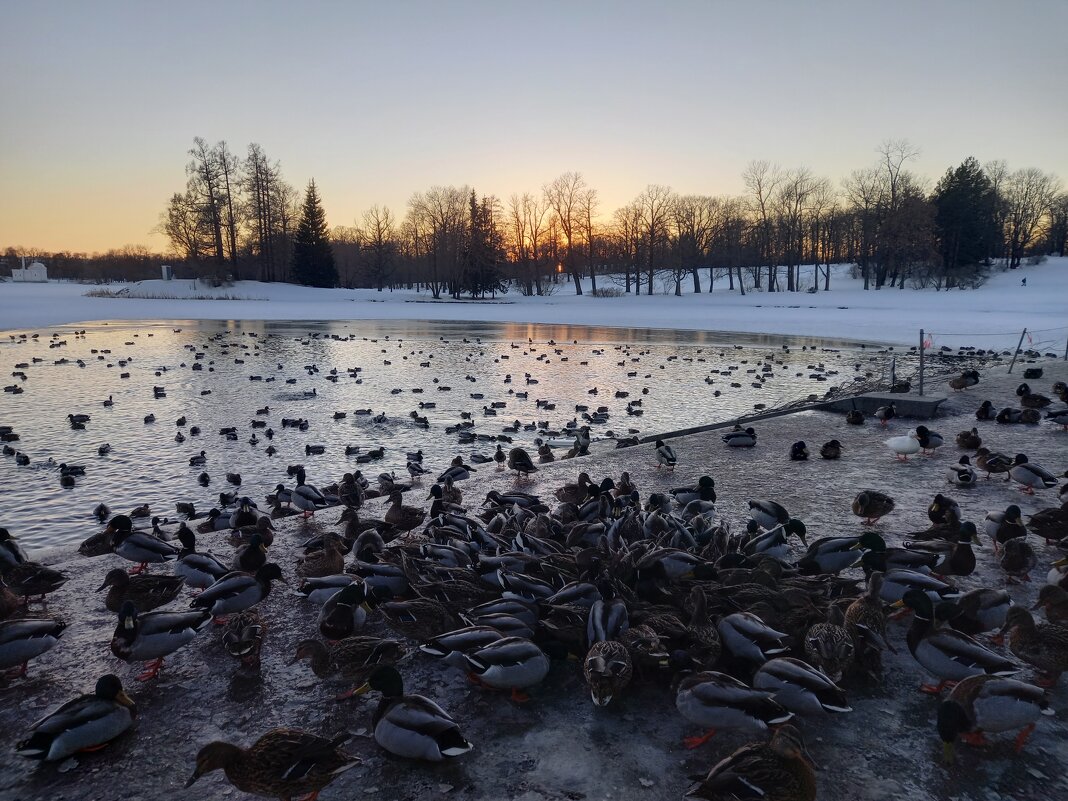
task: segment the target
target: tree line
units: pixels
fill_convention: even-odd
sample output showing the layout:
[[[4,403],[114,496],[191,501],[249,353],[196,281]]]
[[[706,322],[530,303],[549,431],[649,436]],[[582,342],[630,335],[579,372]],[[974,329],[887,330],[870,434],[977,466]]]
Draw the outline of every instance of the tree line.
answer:
[[[321,286],[428,289],[435,297],[483,297],[514,288],[526,295],[550,294],[561,281],[573,282],[576,292],[653,294],[659,284],[681,295],[684,282],[698,294],[725,280],[731,290],[816,291],[830,289],[831,264],[852,263],[866,288],[914,286],[944,288],[977,284],[990,266],[1000,263],[1014,269],[1028,256],[1064,252],[1068,233],[1068,197],[1055,176],[1035,168],[1011,170],[1003,160],[981,164],[972,157],[949,169],[933,187],[909,168],[919,151],[905,140],[884,141],[870,165],[853,171],[837,184],[804,168],[785,169],[765,161],[749,162],[742,175],[745,191],[742,195],[682,195],[652,183],[627,205],[605,214],[596,191],[579,172],[566,172],[539,188],[503,199],[463,186],[438,186],[412,194],[402,216],[375,204],[350,226],[329,227],[313,181],[302,196],[285,180],[280,165],[252,143],[241,159],[223,141],[210,146],[198,136],[188,154],[185,191],[172,194],[158,225],[172,247],[171,260],[197,275],[234,280],[292,281]],[[140,277],[143,262],[131,256],[111,260]],[[815,266],[804,286],[801,265]],[[85,259],[88,272],[101,260]]]

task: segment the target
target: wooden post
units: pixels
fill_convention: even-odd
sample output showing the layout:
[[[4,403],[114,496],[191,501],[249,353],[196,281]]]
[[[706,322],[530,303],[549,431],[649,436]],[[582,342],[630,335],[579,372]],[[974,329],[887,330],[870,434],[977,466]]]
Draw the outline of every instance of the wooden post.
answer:
[[[1064,361],[1068,362],[1068,340],[1066,340],[1066,345],[1065,352]]]
[[[919,372],[918,393],[921,398],[924,393],[924,330],[920,329],[919,356]]]
[[[1022,342],[1027,333],[1026,328],[1022,332],[1018,344],[1018,345],[1013,354],[1012,361],[1009,368],[1008,373],[1011,374],[1014,365],[1021,347],[1022,346]]]

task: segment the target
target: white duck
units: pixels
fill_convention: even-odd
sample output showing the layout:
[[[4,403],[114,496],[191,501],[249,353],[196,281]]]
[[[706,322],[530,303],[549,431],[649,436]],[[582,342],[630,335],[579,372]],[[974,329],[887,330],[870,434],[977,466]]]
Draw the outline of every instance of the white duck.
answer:
[[[913,428],[907,435],[903,436],[892,437],[884,440],[884,444],[893,451],[899,460],[907,460],[908,456],[918,453],[921,449],[921,446],[917,432]]]

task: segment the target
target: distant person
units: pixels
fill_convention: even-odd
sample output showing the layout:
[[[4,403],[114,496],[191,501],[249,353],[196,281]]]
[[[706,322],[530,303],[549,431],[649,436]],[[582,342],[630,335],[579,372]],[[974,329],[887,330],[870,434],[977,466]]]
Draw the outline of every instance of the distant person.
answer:
[[[1026,286],[1027,284],[1027,280],[1025,276],[1021,281],[1021,286]]]

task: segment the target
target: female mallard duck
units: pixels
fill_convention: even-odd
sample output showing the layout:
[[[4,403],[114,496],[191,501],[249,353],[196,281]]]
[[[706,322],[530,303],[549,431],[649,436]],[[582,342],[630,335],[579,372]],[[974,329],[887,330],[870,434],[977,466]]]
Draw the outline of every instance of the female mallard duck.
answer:
[[[109,522],[108,529],[112,531],[113,552],[125,559],[137,563],[138,567],[130,569],[130,573],[135,575],[144,572],[150,564],[162,564],[175,558],[179,551],[176,547],[146,532],[133,530],[131,519],[124,515],[118,515]]]
[[[183,578],[188,586],[200,589],[206,589],[230,572],[229,568],[213,555],[196,551],[195,535],[190,529],[182,523],[177,536],[183,547],[179,552],[174,568],[174,573]]]
[[[876,570],[869,577],[865,593],[852,602],[845,610],[845,626],[852,638],[855,648],[854,654],[855,660],[874,672],[881,666],[881,651],[891,649],[886,637],[886,612],[881,597],[884,574]]]
[[[1016,394],[1019,398],[1020,405],[1026,408],[1039,409],[1048,406],[1052,403],[1051,399],[1043,395],[1031,392],[1029,385],[1026,383],[1021,383],[1016,390]]]
[[[993,405],[990,400],[984,400],[975,413],[976,420],[987,421],[994,420],[997,416],[997,410]]]
[[[836,439],[832,439],[820,447],[820,453],[821,457],[826,460],[836,460],[840,458],[842,453],[842,447],[840,442]]]
[[[524,449],[520,447],[515,447],[508,452],[507,463],[508,469],[516,471],[517,475],[524,477],[538,470],[537,466],[533,462],[528,452]]]
[[[789,457],[791,461],[804,461],[808,459],[809,453],[807,445],[804,441],[797,441],[791,447],[789,453]]]
[[[717,624],[721,641],[731,654],[740,659],[759,664],[774,656],[790,650],[787,642],[789,635],[773,629],[756,615],[748,612],[739,612],[721,618]]]
[[[331,641],[338,641],[351,636],[362,629],[366,621],[368,608],[365,584],[359,580],[347,585],[327,599],[322,606],[318,619],[319,630],[323,637]]]
[[[1020,606],[1013,606],[1008,612],[1001,632],[1008,632],[1009,649],[1012,653],[1028,664],[1036,668],[1040,674],[1034,681],[1041,687],[1051,687],[1055,685],[1061,673],[1068,669],[1068,626],[1053,623],[1037,624],[1028,610]]]
[[[776,729],[768,744],[752,744],[744,746],[716,764],[703,779],[688,789],[684,797],[706,799],[710,801],[726,801],[730,799],[761,799],[765,801],[815,801],[817,788],[815,774],[799,731],[789,724]]]
[[[870,525],[874,523],[880,518],[890,513],[894,509],[895,505],[894,499],[883,493],[872,490],[866,490],[859,493],[852,502],[852,511],[856,516],[865,518],[865,524]]]
[[[955,610],[951,613],[947,612],[950,625],[958,631],[971,635],[998,629],[1003,625],[1012,601],[1008,593],[1003,590],[996,590],[989,588],[979,588],[963,594],[955,602]]]
[[[313,799],[340,774],[360,764],[361,760],[341,752],[340,745],[351,737],[347,733],[330,740],[298,729],[278,728],[269,731],[247,749],[225,742],[215,741],[203,746],[198,753],[194,772],[185,784],[186,789],[205,774],[222,768],[229,783],[240,791],[273,798],[289,799],[295,796]]]
[[[612,640],[605,640],[593,644],[585,657],[583,671],[586,682],[590,689],[591,698],[596,706],[605,706],[615,697],[619,696],[630,682],[633,673],[631,656],[628,650],[622,643]]]
[[[944,439],[941,434],[930,430],[925,426],[921,425],[916,427],[915,431],[923,453],[928,454],[932,453],[944,444]]]
[[[439,705],[424,696],[404,694],[401,676],[393,666],[381,666],[372,672],[367,683],[355,691],[359,695],[375,689],[383,695],[372,719],[375,740],[386,751],[405,758],[439,761],[460,756],[470,751],[474,746],[461,735],[458,725]]]
[[[772,698],[772,693],[766,690],[751,688],[734,677],[714,671],[704,671],[686,676],[680,683],[676,695],[676,708],[686,720],[707,730],[704,735],[684,738],[685,747],[694,749],[707,742],[721,729],[735,729],[745,733],[765,733],[770,726],[780,725],[791,719],[792,714]]]
[[[0,621],[7,619],[19,608],[20,604],[18,597],[9,588],[0,574]]]
[[[30,726],[26,733],[26,737],[17,743],[15,750],[20,756],[45,761],[59,761],[79,752],[94,751],[109,743],[131,727],[137,712],[136,705],[123,690],[121,682],[117,676],[109,674],[98,679],[93,693],[80,696],[64,704],[48,715]]]
[[[210,619],[210,615],[205,611],[181,612],[154,612],[141,615],[131,602],[125,601],[118,614],[118,622],[111,644],[112,653],[121,660],[128,662],[140,661],[147,663],[144,672],[138,676],[138,681],[145,681],[158,675],[165,657],[173,653],[192,640]]]
[[[496,689],[510,689],[512,700],[521,703],[530,699],[520,690],[540,683],[549,670],[549,658],[535,643],[523,637],[505,637],[463,655],[472,679],[477,679],[480,684]]]
[[[908,646],[916,661],[941,681],[938,685],[921,685],[921,691],[937,695],[950,682],[957,682],[969,676],[984,674],[999,676],[1010,676],[1019,672],[1019,667],[995,653],[986,649],[972,638],[953,629],[940,626],[935,619],[935,610],[930,598],[921,589],[908,590],[896,605],[910,607],[915,613],[907,635]]]
[[[913,455],[919,452],[922,447],[918,432],[914,429],[903,436],[892,437],[884,440],[884,444],[895,453],[895,457],[900,461],[907,461],[909,455]]]
[[[979,373],[975,370],[965,370],[958,376],[952,379],[948,382],[951,388],[955,391],[960,391],[978,384],[979,380]]]
[[[206,589],[191,602],[191,608],[209,610],[219,624],[224,623],[227,615],[242,611],[256,605],[267,597],[271,590],[271,582],[276,580],[285,582],[281,569],[277,564],[269,562],[259,569],[255,575],[235,571],[225,575]]]
[[[23,597],[26,604],[31,596],[36,596],[43,600],[45,595],[57,591],[67,580],[67,576],[59,571],[34,562],[26,561],[0,572],[4,581],[15,594]]]
[[[1037,601],[1032,609],[1043,609],[1049,623],[1068,624],[1068,591],[1061,587],[1054,584],[1047,584],[1042,587],[1039,593]]]
[[[1068,403],[1068,384],[1062,381],[1057,381],[1052,384],[1051,389],[1052,393],[1060,398],[1062,402]]]
[[[28,661],[37,657],[54,647],[66,627],[65,623],[57,620],[38,618],[27,618],[7,621],[0,624],[0,671],[22,665],[17,675],[26,676]]]
[[[982,446],[982,439],[978,432],[977,428],[973,427],[970,431],[962,431],[957,434],[956,441],[958,447],[968,450],[976,450]]]
[[[988,745],[983,732],[1000,732],[1020,729],[1014,745],[1017,754],[1021,751],[1041,715],[1054,715],[1054,710],[1050,707],[1048,694],[1040,688],[1012,679],[986,675],[977,675],[965,679],[956,685],[939,707],[937,715],[937,730],[943,745],[945,762],[954,762],[954,744],[958,737],[974,747]]]
[[[240,661],[242,666],[239,670],[239,674],[254,675],[260,670],[260,654],[267,627],[256,609],[249,609],[232,616],[223,635],[222,641],[224,648],[230,656]]]
[[[1030,582],[1029,572],[1037,566],[1037,556],[1033,548],[1025,538],[1014,538],[1005,543],[1000,552],[999,564],[1009,577],[1009,583],[1018,583],[1020,580]]]
[[[804,651],[808,661],[833,682],[838,682],[852,664],[855,653],[855,647],[849,632],[845,627],[845,618],[842,609],[836,605],[830,605],[826,622],[816,624],[810,627],[804,638]]]
[[[977,449],[976,456],[976,467],[981,470],[987,473],[986,478],[989,479],[992,474],[1007,474],[1013,463],[1013,459],[1002,453],[991,451],[985,447]]]
[[[743,430],[738,427],[736,429],[722,436],[722,438],[728,447],[743,448],[754,447],[757,441],[757,434],[751,426]]]
[[[389,626],[400,634],[421,642],[456,628],[456,621],[446,608],[439,602],[427,599],[416,599],[409,601],[392,601],[383,603],[378,607]]]
[[[426,516],[426,512],[422,509],[403,505],[403,495],[396,491],[389,495],[390,506],[384,515],[384,520],[401,532],[410,531],[422,523]]]
[[[970,458],[966,455],[960,457],[957,464],[949,467],[946,472],[947,480],[951,484],[962,487],[971,487],[975,485],[977,481],[977,475],[970,463]]]
[[[352,689],[337,696],[337,701],[351,697],[379,666],[395,665],[406,652],[399,641],[374,637],[352,636],[329,646],[317,640],[307,639],[298,643],[295,654],[288,664],[309,659],[313,673],[321,679],[338,673],[342,680],[352,685]]]
[[[576,483],[572,484],[566,484],[554,491],[555,498],[563,503],[572,503],[579,504],[583,502],[588,496],[597,492],[597,487],[592,481],[587,473],[583,471],[579,475]]]
[[[300,559],[297,566],[297,574],[304,578],[314,578],[342,574],[345,567],[345,546],[340,536],[329,532],[323,536],[321,549],[316,550]]]
[[[778,657],[767,662],[758,669],[753,678],[753,688],[770,691],[776,702],[794,714],[813,715],[824,713],[842,713],[852,711],[844,692],[830,677],[815,667],[801,660],[789,657]],[[847,634],[844,641],[848,641]]]
[[[1026,454],[1017,454],[1009,471],[1011,479],[1022,486],[1022,491],[1032,496],[1035,489],[1050,488],[1057,486],[1057,478],[1047,470],[1039,465],[1029,462]]]
[[[671,489],[669,493],[678,505],[684,507],[694,501],[702,501],[714,503],[716,501],[715,482],[710,476],[705,475],[700,477],[696,485]]]
[[[846,423],[852,425],[863,425],[865,418],[864,413],[855,407],[847,412],[845,419]]]
[[[147,612],[169,603],[177,597],[186,581],[180,576],[155,576],[149,575],[131,576],[119,567],[107,572],[103,583],[97,588],[98,592],[110,587],[105,600],[105,607],[112,612],[119,612],[124,602],[131,601],[138,610]]]

